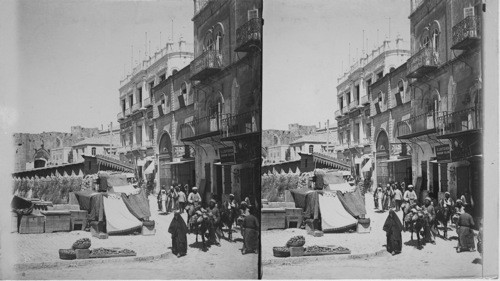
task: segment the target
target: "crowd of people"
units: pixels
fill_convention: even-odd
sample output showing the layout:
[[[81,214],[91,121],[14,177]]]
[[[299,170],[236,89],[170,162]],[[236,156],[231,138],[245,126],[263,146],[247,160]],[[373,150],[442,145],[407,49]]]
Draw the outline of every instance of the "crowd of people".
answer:
[[[197,187],[192,187],[190,193],[186,196],[189,187],[187,184],[183,186],[179,184],[166,189],[163,185],[157,197],[158,207],[158,211],[165,215],[174,212],[174,216],[168,230],[171,235],[172,241],[172,252],[179,257],[187,254],[187,234],[191,233],[195,234],[199,230],[196,225],[205,219],[208,223],[204,224],[208,231],[207,236],[209,244],[220,246],[220,240],[223,235],[222,228],[225,223],[230,232],[233,225],[239,225],[243,239],[243,243],[242,254],[253,253],[257,253],[259,242],[259,223],[257,217],[257,210],[255,206],[251,204],[248,197],[240,203],[236,202],[234,194],[229,194],[229,199],[224,202],[218,201],[215,195],[207,204],[204,204]],[[186,222],[180,214],[187,212],[188,218]],[[224,222],[222,218],[224,214],[226,214]],[[203,235],[206,233],[199,233]]]
[[[374,196],[375,207],[379,212],[390,211],[382,229],[386,232],[387,240],[386,246],[388,251],[394,255],[400,253],[402,249],[402,243],[401,232],[409,230],[412,231],[423,231],[423,242],[428,243],[435,244],[435,237],[439,234],[438,227],[440,223],[447,229],[448,224],[455,226],[458,238],[458,243],[456,248],[457,252],[466,251],[475,251],[476,247],[474,240],[474,230],[475,224],[473,219],[469,212],[468,204],[464,201],[464,197],[455,201],[452,200],[449,192],[445,192],[444,197],[435,205],[433,200],[429,197],[424,198],[422,207],[417,204],[418,198],[411,184],[405,189],[405,184],[392,183],[383,188],[380,184],[375,191]],[[479,229],[477,249],[481,252],[482,248],[482,227],[480,223]],[[396,213],[401,211],[403,212],[403,224]]]

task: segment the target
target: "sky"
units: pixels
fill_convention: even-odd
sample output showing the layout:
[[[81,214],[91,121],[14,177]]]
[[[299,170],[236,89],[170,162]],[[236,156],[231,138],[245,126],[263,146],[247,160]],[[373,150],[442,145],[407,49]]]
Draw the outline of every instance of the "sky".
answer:
[[[363,30],[365,30],[365,48],[371,51],[376,42],[379,46],[388,34],[390,26],[390,38],[395,39],[398,34],[409,43],[410,33],[410,23],[408,17],[410,13],[410,0],[264,0],[263,57],[263,129],[277,129],[286,130],[291,122],[306,125],[324,126],[328,118],[331,126],[337,124],[333,114],[337,110],[336,95],[337,79],[341,73],[342,65],[347,69],[349,58],[360,57],[363,47]],[[351,47],[349,57],[349,42]]]
[[[36,133],[52,131],[69,132],[71,126],[80,125],[86,127],[106,127],[111,121],[116,127],[119,108],[119,83],[125,72],[131,72],[132,45],[134,52],[134,58],[144,57],[147,31],[148,40],[147,49],[153,51],[160,47],[160,31],[162,45],[171,36],[173,19],[174,40],[178,41],[180,34],[189,43],[193,42],[193,25],[191,20],[194,12],[193,2],[183,0],[137,1],[96,0],[92,1],[56,0],[22,0],[17,3],[17,43],[18,81],[14,106],[17,112],[17,120],[14,131]]]
[[[14,131],[36,133],[52,131],[69,132],[71,126],[98,127],[113,122],[116,126],[119,109],[119,83],[125,72],[131,72],[132,44],[135,60],[144,56],[146,31],[151,45],[151,50],[156,50],[160,45],[160,32],[163,45],[171,34],[173,18],[174,39],[178,39],[181,33],[188,43],[193,42],[193,2],[184,0],[140,1],[96,0],[91,1],[57,0],[22,0],[17,2],[16,21],[16,49],[17,69],[11,69],[17,76],[17,85],[12,105],[16,118]],[[389,17],[391,17],[391,38],[399,33],[405,40],[409,40],[409,0],[264,0],[263,81],[263,129],[286,129],[289,123],[312,125],[324,124],[328,118],[331,124],[335,124],[334,113],[336,109],[336,82],[342,67],[347,68],[349,57],[349,42],[351,59],[362,54],[363,28],[365,32],[365,45],[372,47],[389,35]]]

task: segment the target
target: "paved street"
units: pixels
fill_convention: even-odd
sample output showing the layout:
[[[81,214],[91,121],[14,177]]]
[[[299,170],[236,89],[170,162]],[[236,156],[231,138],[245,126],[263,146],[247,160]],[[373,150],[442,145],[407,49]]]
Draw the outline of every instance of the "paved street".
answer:
[[[117,263],[76,267],[64,267],[22,271],[6,277],[29,279],[97,279],[101,278],[122,279],[143,279],[147,278],[158,279],[193,279],[200,278],[249,279],[256,278],[258,270],[258,254],[252,254],[242,255],[240,251],[242,247],[242,238],[239,231],[233,233],[233,238],[238,242],[231,242],[221,239],[221,247],[212,246],[204,253],[195,242],[195,235],[188,235],[188,255],[179,259],[172,255],[166,259],[149,262],[130,262],[121,264]],[[58,248],[69,248],[76,239],[84,237],[91,238],[92,248],[99,247],[119,247],[131,249],[137,252],[137,256],[150,256],[170,252],[171,242],[170,234],[166,231],[174,214],[162,215],[156,211],[155,198],[150,197],[152,216],[156,223],[157,234],[153,236],[111,236],[107,239],[102,240],[91,237],[89,232],[80,231],[65,233],[39,234],[27,235],[11,234],[11,239],[15,239],[18,253],[17,258],[17,263],[61,261],[58,257]]]
[[[301,231],[297,230],[292,234],[290,229],[282,232],[286,234],[279,238],[278,230],[271,232],[263,232],[263,279],[305,279],[312,278],[316,279],[331,278],[342,279],[365,278],[426,278],[479,277],[482,273],[482,266],[477,263],[480,256],[478,252],[470,252],[456,253],[455,247],[457,243],[455,229],[448,232],[452,239],[447,241],[437,237],[435,245],[427,244],[420,249],[416,248],[416,241],[410,242],[410,232],[403,232],[403,246],[402,253],[395,256],[385,253],[383,255],[360,259],[343,259],[333,255],[331,260],[326,259],[294,263],[292,258],[272,258],[272,246],[286,243],[287,239]],[[329,245],[333,244],[351,249],[352,254],[359,254],[372,253],[385,247],[385,233],[381,230],[388,212],[380,213],[374,212],[372,194],[366,194],[367,215],[372,221],[372,232],[368,234],[326,234],[322,237],[313,237],[306,234],[306,245]],[[270,237],[274,240],[271,243],[267,241]]]

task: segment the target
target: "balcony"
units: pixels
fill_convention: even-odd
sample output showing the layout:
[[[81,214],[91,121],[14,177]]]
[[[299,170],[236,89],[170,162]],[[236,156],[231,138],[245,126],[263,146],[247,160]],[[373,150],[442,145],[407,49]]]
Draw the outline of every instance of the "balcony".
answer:
[[[127,108],[124,112],[124,114],[126,117],[130,116],[132,112],[131,108]]]
[[[464,50],[477,46],[480,41],[481,36],[480,29],[480,16],[468,16],[457,24],[452,28],[452,44],[451,49]]]
[[[260,112],[256,110],[237,115],[228,117],[222,121],[223,134],[225,138],[239,136],[243,135],[246,136],[251,133],[256,133],[260,132]]]
[[[142,102],[139,102],[135,103],[132,107],[132,112],[135,112],[139,110],[139,108],[140,110],[142,106]]]
[[[191,141],[203,138],[212,136],[219,135],[221,131],[221,122],[222,116],[216,114],[212,114],[212,115],[197,119],[187,123],[182,124],[180,128],[181,130],[181,141]]]
[[[201,81],[214,74],[218,72],[222,69],[222,56],[215,50],[207,50],[191,62],[190,66],[190,70],[192,75],[190,80],[197,81]]]
[[[236,30],[236,46],[235,52],[249,52],[254,45],[260,48],[261,44],[262,24],[262,18],[253,18],[241,26]]]
[[[342,111],[340,110],[336,110],[335,113],[335,117],[336,119],[340,119],[342,116]]]
[[[450,112],[438,117],[437,119],[438,129],[438,138],[445,138],[449,136],[454,136],[470,132],[476,131],[482,129],[481,116],[481,112],[480,107],[473,107],[454,112]]]
[[[398,139],[407,139],[437,132],[437,121],[440,117],[445,115],[448,112],[429,112],[398,122],[397,125]]]
[[[370,137],[366,137],[368,138],[364,138],[361,140],[361,144],[364,146],[368,146],[371,145],[372,142],[372,138]]]
[[[142,104],[143,107],[145,108],[152,107],[151,97],[150,99],[149,97],[145,99],[144,100]]]
[[[369,95],[365,95],[363,96],[362,96],[360,100],[360,104],[364,106],[365,105],[371,104],[370,103],[368,96]]]
[[[117,114],[117,120],[121,120],[124,119],[124,112],[121,112]]]
[[[428,48],[423,48],[411,57],[408,61],[408,73],[407,78],[420,78],[428,74],[437,69],[438,65],[438,53],[431,48],[427,47]]]
[[[349,107],[349,111],[353,111],[358,108],[359,102],[359,100],[355,100],[350,103],[348,109]]]

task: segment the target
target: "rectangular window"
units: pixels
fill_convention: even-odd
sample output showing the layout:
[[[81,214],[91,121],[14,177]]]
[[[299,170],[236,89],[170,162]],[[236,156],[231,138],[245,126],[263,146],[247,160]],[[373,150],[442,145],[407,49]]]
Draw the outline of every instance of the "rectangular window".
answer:
[[[142,145],[142,126],[137,126],[136,139],[136,143],[140,145]]]
[[[152,141],[154,137],[154,127],[155,126],[151,125],[149,127],[149,140]]]
[[[133,98],[133,94],[132,93],[129,97],[129,107],[131,108],[133,106],[134,102]]]
[[[350,105],[351,101],[351,94],[349,91],[347,94],[346,92],[347,104],[348,105]]]
[[[248,10],[248,20],[254,19],[259,17],[258,9],[251,9],[253,10]]]
[[[142,106],[142,88],[137,88],[138,93],[137,94],[137,102],[141,104]]]
[[[132,146],[133,144],[133,134],[131,131],[129,134],[129,145]]]
[[[367,138],[371,138],[371,125],[369,122],[366,126],[366,136]]]
[[[381,79],[383,76],[383,71],[380,71],[377,75],[377,80]]]
[[[359,89],[360,91],[360,86],[359,84],[355,86],[355,95],[357,103],[359,104],[360,94]]]
[[[121,100],[122,112],[124,113],[126,109],[126,103],[125,99],[123,99]]]
[[[149,95],[152,102],[153,99],[153,92],[154,84],[154,80],[150,82],[149,85]]]

